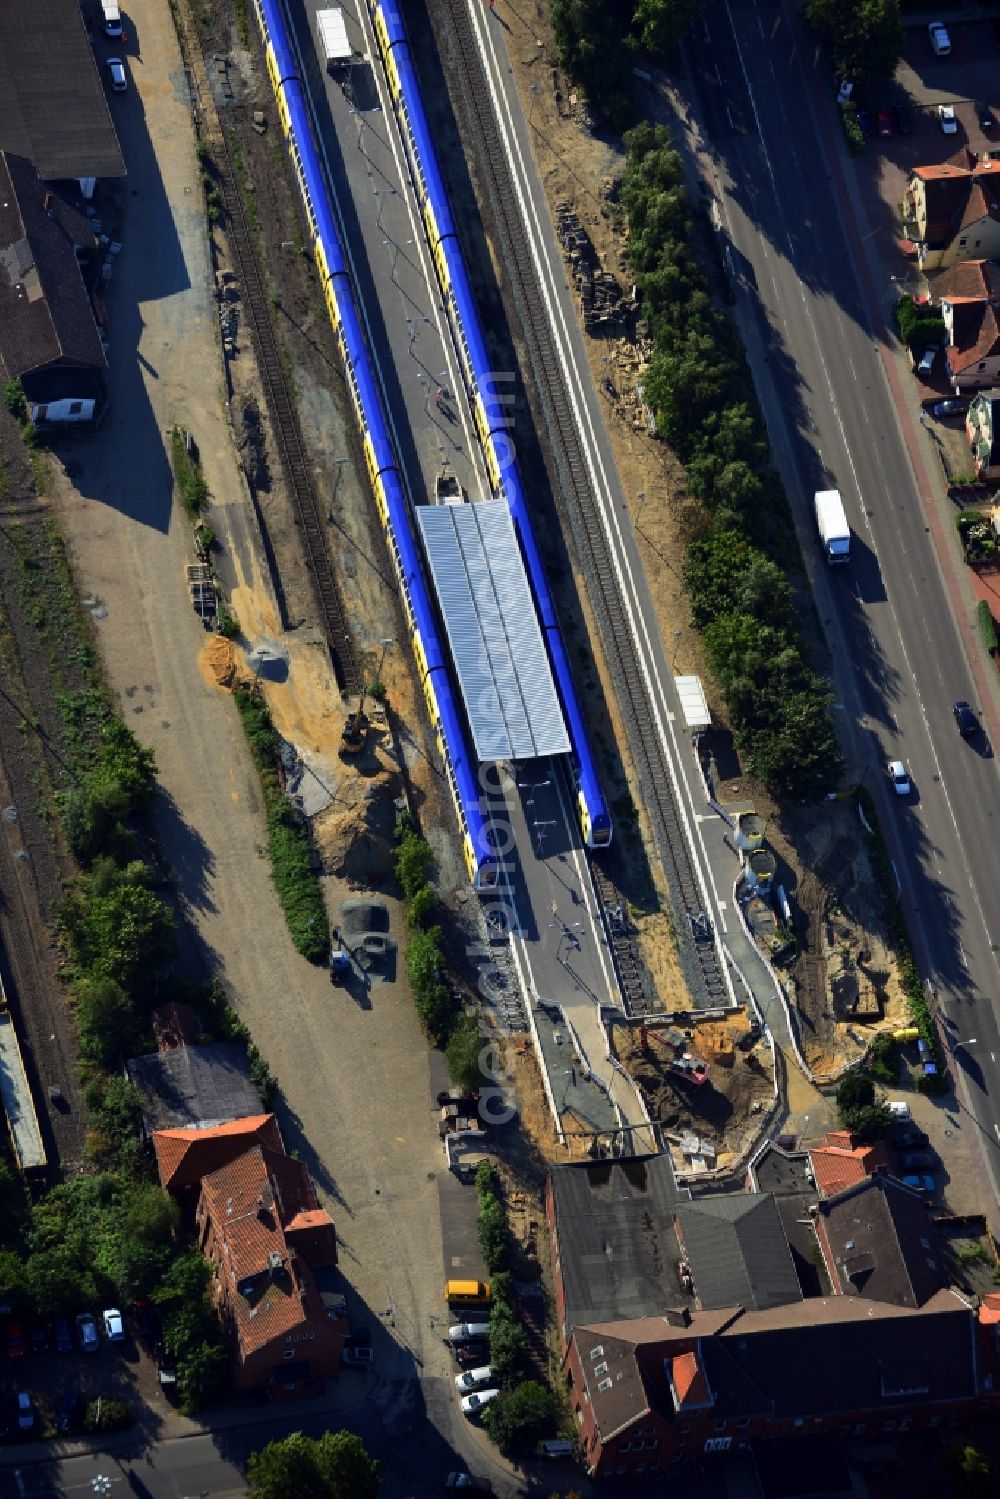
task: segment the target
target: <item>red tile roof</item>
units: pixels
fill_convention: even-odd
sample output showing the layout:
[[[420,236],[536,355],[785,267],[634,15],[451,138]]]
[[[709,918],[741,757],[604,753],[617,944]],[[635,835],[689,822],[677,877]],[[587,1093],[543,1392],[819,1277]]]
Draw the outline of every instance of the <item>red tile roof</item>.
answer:
[[[821,1143],[809,1152],[817,1188],[823,1197],[830,1197],[881,1169],[890,1166],[886,1147],[880,1142],[873,1145],[855,1144],[848,1131],[835,1131],[826,1135]]]
[[[203,1129],[195,1128],[164,1129],[153,1132],[153,1142],[161,1184],[165,1190],[178,1191],[198,1184],[202,1178],[220,1169],[242,1154],[256,1142],[280,1151],[284,1148],[276,1118],[271,1113],[234,1120],[224,1124]]]
[[[981,301],[1000,296],[1000,270],[984,259],[974,259],[961,262],[935,276],[933,284],[933,297],[935,301],[947,301],[952,303],[968,301]]]
[[[696,1353],[692,1350],[671,1359],[671,1371],[676,1400],[676,1405],[679,1410],[689,1407],[701,1407],[710,1403],[708,1387]]]
[[[326,1326],[330,1320],[309,1265],[286,1243],[285,1228],[307,1215],[314,1228],[324,1219],[332,1231],[330,1217],[319,1209],[306,1166],[269,1147],[258,1145],[203,1180],[198,1216],[207,1215],[216,1236],[221,1295],[234,1320],[243,1358],[273,1341],[309,1324]]]

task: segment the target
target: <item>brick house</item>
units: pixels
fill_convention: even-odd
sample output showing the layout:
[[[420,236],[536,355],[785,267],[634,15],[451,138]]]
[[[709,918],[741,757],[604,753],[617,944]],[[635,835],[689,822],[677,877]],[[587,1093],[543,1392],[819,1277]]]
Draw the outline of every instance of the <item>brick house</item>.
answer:
[[[564,1352],[563,1366],[587,1471],[594,1479],[659,1476],[676,1465],[747,1445],[754,1439],[843,1431],[858,1437],[933,1428],[993,1406],[997,1378],[1000,1296],[994,1309],[948,1288],[928,1209],[919,1194],[880,1170],[864,1175],[864,1158],[832,1135],[824,1148],[843,1152],[836,1165],[862,1177],[827,1200],[805,1199],[806,1153],[773,1152],[754,1169],[783,1183],[784,1199],[765,1193],[705,1195],[692,1201],[656,1162],[586,1163],[552,1169],[546,1202],[554,1230],[554,1279]]]
[[[848,1131],[839,1130],[828,1133],[819,1144],[808,1151],[809,1160],[816,1188],[822,1197],[829,1198],[879,1172],[888,1172],[890,1164],[887,1149],[883,1142],[868,1144],[856,1143]]]
[[[903,203],[904,219],[909,236],[916,245],[918,262],[924,272],[947,268],[972,258],[994,259],[1000,256],[1000,162],[965,148],[943,163],[914,168],[910,174]]]
[[[265,1145],[278,1152],[284,1149],[279,1127],[274,1114],[259,1114],[214,1126],[156,1130],[152,1138],[161,1186],[184,1204],[195,1205],[202,1179],[238,1158],[256,1144]]]
[[[260,1143],[203,1179],[195,1218],[200,1245],[213,1267],[215,1301],[232,1352],[237,1388],[241,1391],[308,1382],[335,1374],[348,1330],[343,1296],[334,1290],[332,1273],[337,1259],[335,1226],[327,1213],[319,1207],[306,1167],[267,1145]]]
[[[933,300],[939,304],[946,335],[945,358],[949,380],[957,392],[969,392],[996,384],[1000,376],[1000,269],[982,258],[962,261],[936,278],[933,285]]]

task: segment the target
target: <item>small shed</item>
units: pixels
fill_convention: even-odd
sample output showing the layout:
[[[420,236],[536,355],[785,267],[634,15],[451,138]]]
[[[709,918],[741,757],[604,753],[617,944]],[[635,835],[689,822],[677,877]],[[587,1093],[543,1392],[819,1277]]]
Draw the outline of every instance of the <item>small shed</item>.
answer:
[[[711,718],[701,680],[696,674],[687,676],[675,676],[674,681],[686,727],[693,732],[701,732],[711,727]]]

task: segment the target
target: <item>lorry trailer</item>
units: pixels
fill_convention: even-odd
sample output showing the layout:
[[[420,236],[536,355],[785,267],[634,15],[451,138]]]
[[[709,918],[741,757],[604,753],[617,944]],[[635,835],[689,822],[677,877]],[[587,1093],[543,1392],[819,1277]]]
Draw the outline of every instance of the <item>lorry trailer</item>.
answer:
[[[351,61],[352,49],[348,38],[345,19],[342,9],[337,6],[316,11],[316,20],[320,49],[327,69],[343,66]]]
[[[850,531],[841,495],[837,490],[816,491],[814,502],[817,527],[828,565],[848,563],[850,554]]]

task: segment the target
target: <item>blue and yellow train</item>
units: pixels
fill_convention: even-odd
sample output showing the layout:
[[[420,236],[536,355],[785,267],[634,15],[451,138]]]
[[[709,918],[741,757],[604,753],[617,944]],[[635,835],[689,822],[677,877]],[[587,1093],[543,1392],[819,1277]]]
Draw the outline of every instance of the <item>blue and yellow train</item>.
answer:
[[[311,243],[332,325],[336,333],[362,437],[365,459],[381,522],[399,581],[420,680],[461,828],[464,856],[470,879],[480,889],[497,885],[501,867],[491,841],[489,784],[481,783],[456,700],[412,525],[410,511],[361,324],[352,282],[312,133],[305,97],[280,0],[253,0],[263,36],[266,66],[277,102],[279,116],[302,193]]]
[[[368,0],[378,50],[383,64],[405,148],[425,233],[459,352],[468,397],[492,489],[506,499],[520,542],[572,743],[578,817],[585,842],[592,847],[608,846],[612,837],[611,820],[596,771],[561,630],[532,527],[506,409],[511,398],[506,399],[488,359],[480,319],[422,101],[419,83],[401,13],[395,0]]]

